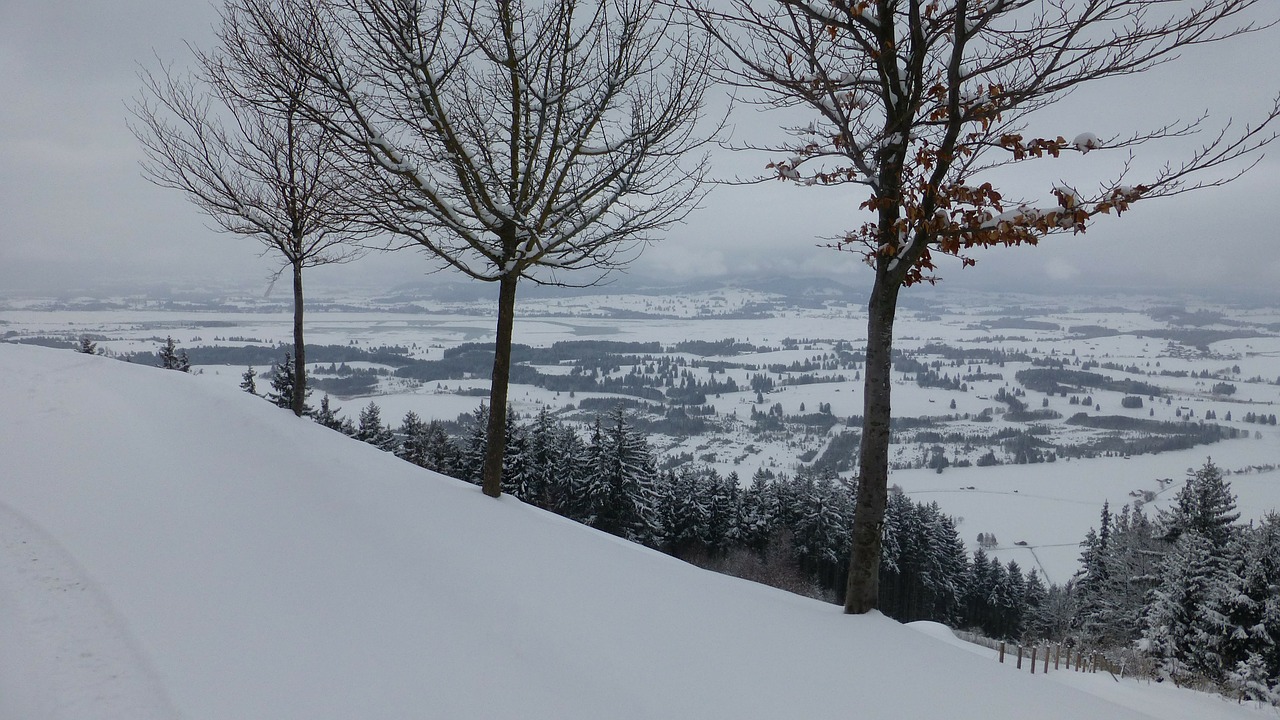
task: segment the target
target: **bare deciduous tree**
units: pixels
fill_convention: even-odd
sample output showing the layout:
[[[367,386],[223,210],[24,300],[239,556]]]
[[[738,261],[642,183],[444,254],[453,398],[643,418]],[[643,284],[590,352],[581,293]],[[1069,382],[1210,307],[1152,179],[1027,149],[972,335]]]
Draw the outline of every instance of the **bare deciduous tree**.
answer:
[[[1104,79],[1136,75],[1177,58],[1180,51],[1263,29],[1247,17],[1266,3],[1254,0],[732,0],[727,4],[691,2],[703,26],[727,51],[719,74],[751,100],[772,107],[805,109],[813,119],[809,125],[786,128],[788,140],[754,148],[776,152],[770,176],[806,185],[860,184],[869,192],[862,206],[874,218],[833,244],[860,253],[876,275],[869,302],[863,429],[846,611],[857,614],[876,608],[882,520],[887,499],[891,355],[895,314],[900,288],[923,281],[934,282],[934,259],[946,254],[972,265],[971,249],[1035,243],[1050,234],[1083,232],[1099,214],[1122,214],[1133,202],[1224,184],[1246,170],[1275,135],[1267,129],[1279,112],[1275,107],[1254,125],[1213,130],[1198,149],[1139,180],[1128,176],[1137,146],[1207,131],[1205,116],[1189,121],[1160,119],[1128,136],[1100,138],[1090,133],[1036,138],[1026,133],[1031,113],[1068,102],[1071,91]],[[1015,176],[1024,164],[1063,153],[1127,153],[1096,189],[1085,193],[1061,183],[1046,189],[1043,202],[1014,198],[992,182]]]
[[[144,175],[158,186],[180,190],[225,232],[255,238],[284,262],[275,277],[289,270],[293,288],[294,389],[292,411],[302,416],[305,406],[305,371],[303,271],[307,267],[351,261],[363,252],[356,242],[366,231],[353,217],[359,203],[348,190],[335,137],[308,119],[304,111],[308,90],[307,78],[288,65],[276,62],[259,39],[246,31],[243,7],[231,0],[223,8],[217,48],[207,52],[192,47],[196,69],[192,74],[177,74],[168,66],[141,73],[144,95],[129,107],[136,121],[130,126],[149,157],[143,164]],[[296,38],[299,49],[313,44],[316,34],[307,31]]]
[[[683,219],[700,197],[706,157],[686,163],[681,160],[708,140],[698,129],[707,84],[710,42],[695,39],[670,11],[645,0],[599,2],[495,0],[287,0],[281,13],[264,1],[244,0],[255,9],[256,31],[310,78],[318,96],[309,105],[315,119],[341,138],[353,166],[363,164],[363,180],[378,200],[370,205],[373,225],[417,243],[444,266],[499,286],[498,315],[483,484],[486,494],[499,495],[517,282],[568,284],[568,271],[586,270],[588,285],[630,258],[654,234]],[[314,56],[293,44],[298,23],[323,27],[323,52]]]

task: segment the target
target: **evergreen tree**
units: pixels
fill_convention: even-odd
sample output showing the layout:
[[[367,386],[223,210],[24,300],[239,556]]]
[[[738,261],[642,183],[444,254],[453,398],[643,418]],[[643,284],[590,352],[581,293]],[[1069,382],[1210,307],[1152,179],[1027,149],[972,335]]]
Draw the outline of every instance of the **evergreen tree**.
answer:
[[[1220,573],[1212,541],[1195,530],[1183,530],[1165,557],[1161,583],[1154,591],[1146,612],[1144,635],[1150,653],[1161,660],[1167,672],[1177,677],[1189,672],[1213,673],[1217,666],[1206,641],[1207,629],[1213,621],[1205,616],[1206,610],[1217,589]]]
[[[190,372],[191,365],[185,350],[178,351],[172,337],[168,336],[165,343],[158,352],[161,368],[175,370],[182,372]]]
[[[593,504],[590,526],[641,544],[656,546],[661,536],[655,505],[657,473],[647,441],[627,424],[624,410],[620,406],[611,414],[608,428],[597,426],[590,455],[594,459],[593,475],[587,483],[596,486],[587,493]]]
[[[974,551],[965,585],[964,598],[964,611],[965,624],[978,627],[985,627],[990,613],[990,599],[994,593],[992,582],[992,564],[987,554],[981,547]]]
[[[350,427],[350,433],[348,430],[349,421],[345,422],[339,418],[335,410],[331,409],[330,398],[327,394],[323,396],[319,409],[312,413],[312,417],[314,421],[323,426],[350,435],[354,435],[354,427]]]
[[[429,460],[428,456],[430,439],[428,426],[416,413],[409,411],[405,415],[399,428],[396,433],[401,439],[399,444],[394,451],[398,457],[420,467],[427,467]]]
[[[1161,518],[1166,531],[1166,539],[1170,542],[1176,541],[1181,533],[1189,530],[1196,532],[1209,541],[1216,551],[1223,551],[1231,537],[1233,524],[1240,518],[1236,508],[1236,500],[1220,469],[1209,460],[1199,469],[1188,473],[1187,481],[1176,497],[1174,507]]]
[[[520,424],[520,418],[509,406],[505,418],[505,437],[501,481],[502,489],[523,501],[529,497],[530,467],[528,460],[528,444],[524,428]]]
[[[481,477],[487,440],[487,427],[489,414],[487,405],[481,404],[472,414],[464,437],[460,445],[457,461],[457,478],[477,485],[481,484]]]
[[[708,468],[706,481],[707,505],[708,512],[706,536],[706,544],[709,553],[714,556],[722,554],[737,538],[737,528],[739,524],[740,502],[739,478],[735,472],[723,477],[713,469]]]
[[[803,470],[797,473],[797,482],[801,489],[796,508],[796,519],[792,527],[794,551],[801,568],[824,588],[835,589],[838,581],[843,579],[847,566],[848,539],[852,523],[853,493],[839,481],[832,469],[824,467],[817,470]]]
[[[927,551],[922,581],[926,596],[933,603],[930,619],[953,624],[958,618],[960,602],[963,595],[965,575],[968,567],[968,556],[953,518],[942,512],[936,502],[926,505],[916,505],[921,517],[927,543]]]
[[[444,429],[443,425],[437,420],[432,420],[427,425],[425,445],[425,462],[424,467],[447,476],[454,477],[459,477],[460,450]]]
[[[1014,561],[1010,561],[1005,567],[997,587],[995,608],[996,636],[1014,639],[1020,638],[1024,630],[1024,624],[1026,585],[1020,566]]]
[[[1080,560],[1081,569],[1076,576],[1076,591],[1080,608],[1078,622],[1084,633],[1097,640],[1102,633],[1100,627],[1105,624],[1110,610],[1113,590],[1111,564],[1111,516],[1108,502],[1104,502],[1098,532],[1091,528],[1086,535]]]
[[[253,367],[250,365],[242,375],[242,380],[240,384],[240,388],[251,394],[256,395],[257,393],[256,381],[255,381],[257,373]]]
[[[682,467],[663,474],[660,489],[659,513],[664,535],[663,550],[676,557],[688,558],[707,553],[710,511],[707,501],[706,485],[701,474],[688,467]]]
[[[372,401],[360,412],[355,438],[388,452],[394,452],[398,444],[397,439],[391,429],[382,422],[379,405]]]
[[[1160,582],[1160,570],[1167,547],[1141,509],[1133,509],[1126,505],[1115,519],[1107,556],[1108,581],[1104,589],[1106,600],[1098,606],[1100,611],[1094,618],[1094,639],[1105,646],[1122,647],[1129,646],[1141,636],[1142,616],[1151,592]]]
[[[1031,568],[1025,576],[1025,592],[1023,600],[1024,614],[1024,630],[1027,636],[1034,639],[1046,639],[1050,637],[1050,620],[1047,614],[1048,606],[1048,591],[1036,568]]]
[[[283,361],[274,365],[272,370],[271,383],[272,389],[266,395],[267,399],[279,407],[292,410],[295,392],[295,372],[294,363],[291,353],[286,352]],[[304,404],[304,408],[309,413],[311,409]]]
[[[79,340],[78,352],[86,354],[96,354],[97,345],[86,335],[82,335]]]
[[[778,528],[778,496],[773,482],[773,473],[761,467],[753,476],[751,483],[742,493],[737,537],[740,544],[763,557],[771,539]]]
[[[1225,676],[1237,671],[1240,663],[1249,664],[1251,656],[1263,657],[1262,653],[1273,648],[1275,641],[1267,630],[1265,622],[1266,605],[1270,592],[1260,559],[1254,555],[1255,544],[1252,530],[1235,534],[1223,560],[1224,570],[1223,583],[1216,594],[1210,598],[1207,615],[1217,632],[1210,640],[1210,647],[1215,665],[1216,675]]]

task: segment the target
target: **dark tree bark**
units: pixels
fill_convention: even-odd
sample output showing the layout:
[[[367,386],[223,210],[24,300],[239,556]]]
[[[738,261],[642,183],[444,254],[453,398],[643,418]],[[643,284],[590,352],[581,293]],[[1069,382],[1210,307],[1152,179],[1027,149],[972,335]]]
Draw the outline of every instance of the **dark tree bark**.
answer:
[[[486,444],[482,474],[482,485],[484,494],[497,498],[501,493],[502,472],[506,438],[507,404],[511,357],[511,350],[518,276],[506,273],[499,282],[499,293],[495,351],[491,385]]]
[[[864,370],[864,417],[859,453],[858,490],[855,503],[850,565],[845,598],[845,611],[851,613],[865,613],[877,607],[879,594],[878,571],[881,556],[883,520],[888,498],[888,457],[891,438],[891,384],[893,333],[900,282],[881,270],[872,289],[868,310],[867,335],[867,355]]]
[[[292,263],[292,282],[294,310],[293,317],[293,340],[295,352],[294,379],[294,395],[292,401],[292,407],[294,414],[300,417],[305,413],[306,385],[306,361],[304,333],[303,268],[301,262],[296,261]]]

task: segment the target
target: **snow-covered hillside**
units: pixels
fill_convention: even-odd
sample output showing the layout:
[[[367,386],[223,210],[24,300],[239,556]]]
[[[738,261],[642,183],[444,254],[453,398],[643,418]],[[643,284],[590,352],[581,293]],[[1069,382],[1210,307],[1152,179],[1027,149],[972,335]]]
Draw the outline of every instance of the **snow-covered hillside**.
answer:
[[[696,568],[504,498],[494,502],[469,485],[434,475],[237,391],[187,375],[59,350],[0,343],[0,719],[320,719],[395,718],[483,719],[946,718],[1275,718],[1274,712],[1188,692],[1066,672],[1031,676],[881,617],[846,617],[839,608]]]

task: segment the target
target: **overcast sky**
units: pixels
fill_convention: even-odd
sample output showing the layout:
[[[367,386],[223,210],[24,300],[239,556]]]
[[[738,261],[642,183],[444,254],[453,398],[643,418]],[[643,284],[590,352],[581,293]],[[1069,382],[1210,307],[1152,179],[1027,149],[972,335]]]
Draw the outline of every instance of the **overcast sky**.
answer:
[[[187,62],[183,41],[208,46],[217,11],[205,0],[0,0],[0,290],[29,289],[63,291],[116,282],[231,283],[264,288],[275,259],[259,257],[254,241],[222,235],[177,192],[151,186],[139,174],[141,150],[126,126],[126,101],[138,93],[138,64],[155,67],[159,58]],[[944,263],[940,275],[952,285],[1054,289],[1092,286],[1176,290],[1240,285],[1280,295],[1280,143],[1256,170],[1231,186],[1138,205],[1122,219],[1104,218],[1085,235],[1053,237],[1037,248],[996,249],[981,253],[975,269]],[[868,271],[854,256],[817,247],[822,238],[863,222],[856,205],[865,197],[858,189],[796,188],[774,182],[760,187],[718,187],[690,220],[646,251],[631,272],[671,278],[754,274],[823,275],[865,282]],[[1037,135],[1117,134],[1211,111],[1214,127],[1233,117],[1239,124],[1261,116],[1280,87],[1280,29],[1190,54],[1175,65],[1070,97],[1031,129]],[[1047,166],[1008,191],[1050,201],[1048,190],[1059,176],[1079,183],[1082,189],[1115,172],[1117,159],[1097,153]],[[339,269],[322,269],[314,275],[323,284],[350,277],[362,283],[396,283],[420,277],[432,266],[424,257],[371,258]],[[734,119],[736,140],[762,142],[777,138],[770,119],[746,109]],[[724,176],[761,169],[768,158],[727,153],[716,156],[717,170]],[[1145,163],[1183,156],[1189,147],[1143,148]]]

